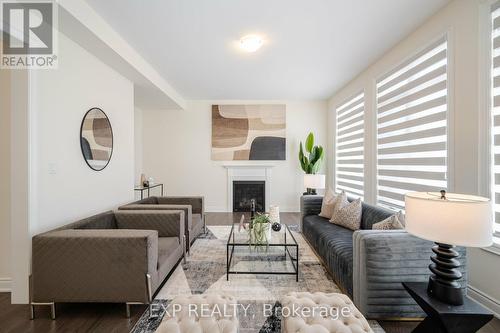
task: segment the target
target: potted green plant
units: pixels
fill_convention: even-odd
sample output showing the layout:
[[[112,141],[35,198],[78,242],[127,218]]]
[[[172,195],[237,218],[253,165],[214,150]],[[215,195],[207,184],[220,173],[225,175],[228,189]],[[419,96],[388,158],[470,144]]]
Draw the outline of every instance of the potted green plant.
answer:
[[[267,214],[257,214],[250,222],[249,230],[250,238],[250,245],[254,245],[256,247],[264,245],[268,245],[271,238],[271,220]]]
[[[308,175],[315,175],[319,171],[322,162],[324,158],[324,150],[322,146],[314,146],[314,136],[311,131],[305,141],[305,153],[302,142],[300,142],[299,155],[299,160],[302,170]],[[307,188],[307,192],[303,194],[316,194],[316,190],[313,188]],[[306,157],[306,153],[308,154]]]

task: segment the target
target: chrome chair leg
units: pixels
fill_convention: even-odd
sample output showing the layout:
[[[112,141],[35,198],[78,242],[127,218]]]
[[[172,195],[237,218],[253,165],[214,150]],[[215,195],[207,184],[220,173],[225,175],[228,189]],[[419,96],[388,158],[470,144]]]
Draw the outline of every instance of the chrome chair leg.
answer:
[[[55,303],[52,303],[51,306],[51,319],[54,320],[56,319],[56,312]]]
[[[32,276],[31,274],[29,277],[29,298],[30,316],[30,320],[34,320],[35,318],[35,306],[42,306],[42,305],[46,306],[50,306],[51,310],[51,319],[54,320],[56,319],[56,313],[55,302],[33,302],[33,296],[32,291],[33,287]]]
[[[185,264],[187,263],[186,254],[186,237],[184,234],[182,239],[183,255],[183,263]]]
[[[151,282],[151,278],[150,274],[146,274],[146,279],[148,296],[148,300],[149,306],[148,304],[149,310],[149,317],[152,318],[153,310],[152,312],[153,308],[152,289]]]
[[[38,303],[34,302],[30,302],[29,307],[30,305],[30,320],[36,319],[35,318],[35,306],[50,306],[50,315],[52,320],[55,320],[56,318],[56,311],[55,302]]]
[[[130,303],[129,303],[124,304],[126,305],[126,318],[130,318]]]

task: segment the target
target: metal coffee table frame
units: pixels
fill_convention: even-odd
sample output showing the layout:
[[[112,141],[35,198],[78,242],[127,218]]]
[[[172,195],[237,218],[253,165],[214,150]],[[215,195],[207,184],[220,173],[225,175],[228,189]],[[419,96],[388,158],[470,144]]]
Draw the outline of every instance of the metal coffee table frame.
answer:
[[[229,281],[229,274],[257,274],[261,275],[265,274],[288,275],[295,275],[297,283],[299,278],[299,245],[287,225],[283,225],[286,230],[284,230],[284,243],[271,243],[267,245],[257,245],[259,246],[280,247],[284,247],[284,256],[289,256],[294,270],[293,272],[289,271],[253,271],[231,270],[231,265],[235,247],[253,247],[257,244],[251,244],[248,242],[236,242],[234,230],[237,224],[233,224],[227,242],[226,261],[226,273],[227,281]],[[294,243],[287,243],[287,232],[291,238]],[[261,252],[262,256],[266,256],[266,252]],[[293,247],[292,251],[289,250]]]

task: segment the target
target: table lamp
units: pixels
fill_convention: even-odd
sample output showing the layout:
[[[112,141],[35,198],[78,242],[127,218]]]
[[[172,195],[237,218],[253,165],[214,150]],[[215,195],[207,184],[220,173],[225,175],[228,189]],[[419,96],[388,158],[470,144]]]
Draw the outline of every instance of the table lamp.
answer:
[[[493,213],[490,199],[477,196],[442,192],[413,192],[405,195],[405,227],[407,232],[413,235],[437,243],[432,249],[434,255],[430,257],[432,262],[429,266],[431,273],[427,289],[429,294],[442,302],[453,305],[463,305],[463,297],[460,285],[457,281],[463,276],[458,269],[461,265],[457,259],[459,254],[454,248],[455,246],[478,247],[484,247],[492,245],[493,219]]]
[[[315,195],[317,194],[316,189],[324,189],[325,187],[325,175],[323,174],[305,174],[304,177],[304,186],[307,190],[307,192],[303,194],[311,195]]]

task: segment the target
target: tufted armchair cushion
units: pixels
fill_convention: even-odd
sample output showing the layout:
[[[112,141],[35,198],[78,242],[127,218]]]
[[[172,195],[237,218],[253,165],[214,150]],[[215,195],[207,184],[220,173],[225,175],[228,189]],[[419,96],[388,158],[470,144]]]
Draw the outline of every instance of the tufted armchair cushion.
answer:
[[[180,296],[174,299],[169,305],[161,324],[156,332],[159,333],[238,333],[237,301],[233,296],[217,295],[191,295],[189,296]]]
[[[282,329],[284,333],[362,333],[373,332],[367,321],[346,295],[337,293],[322,293],[318,292],[313,294],[306,292],[291,292],[282,299],[282,310],[283,316]],[[304,309],[296,312],[292,309]]]

